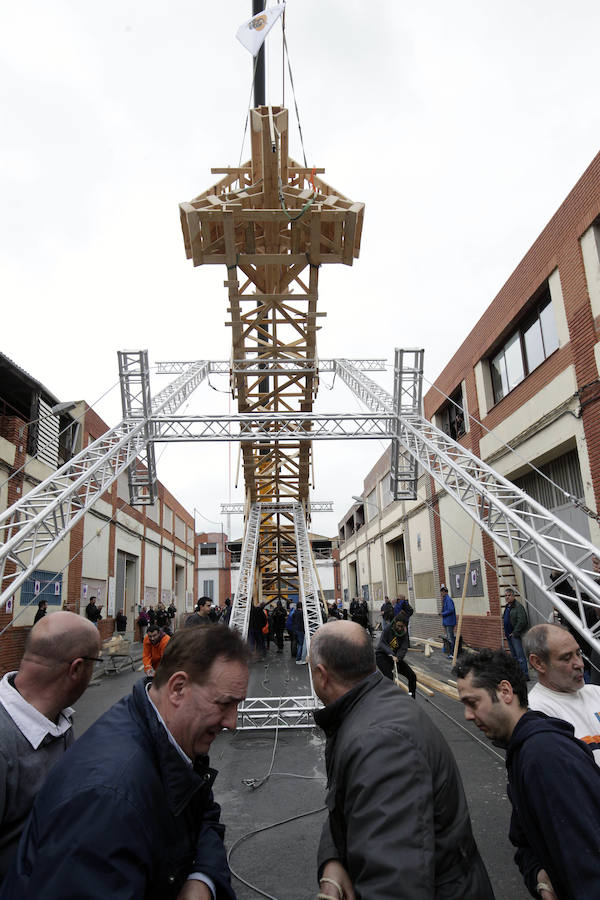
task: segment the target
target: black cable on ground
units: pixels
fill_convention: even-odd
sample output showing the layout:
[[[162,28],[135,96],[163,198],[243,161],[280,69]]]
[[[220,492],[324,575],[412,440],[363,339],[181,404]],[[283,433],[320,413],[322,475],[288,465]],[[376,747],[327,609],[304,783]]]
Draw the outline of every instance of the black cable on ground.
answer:
[[[305,812],[254,830],[246,833],[236,840],[230,848],[227,854],[227,860],[231,873],[236,879],[259,895],[270,900],[277,900],[279,899],[261,890],[237,874],[232,867],[230,861],[234,851],[241,843],[255,835],[297,820],[326,810],[326,805],[318,808]]]

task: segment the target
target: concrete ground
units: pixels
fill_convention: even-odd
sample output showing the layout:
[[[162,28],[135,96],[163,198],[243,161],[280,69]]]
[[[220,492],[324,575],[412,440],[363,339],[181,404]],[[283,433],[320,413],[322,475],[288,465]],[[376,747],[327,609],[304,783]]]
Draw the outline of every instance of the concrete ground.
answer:
[[[323,808],[325,783],[324,738],[317,728],[303,730],[221,733],[212,746],[211,763],[219,772],[214,793],[222,808],[222,817],[227,826],[226,843],[233,850],[230,860],[232,871],[250,886],[233,877],[233,885],[239,900],[265,896],[282,900],[306,900],[317,896],[316,853],[320,831],[325,815]],[[469,802],[475,835],[498,900],[525,900],[529,896],[513,860],[513,850],[507,838],[511,807],[506,796],[506,777],[502,753],[491,746],[475,727],[464,720],[461,704],[437,692],[429,701],[419,695],[417,702],[423,706],[445,737],[456,757]],[[273,646],[265,661],[252,663],[249,697],[270,693],[276,696],[308,693],[308,674],[305,666],[295,666],[286,643],[283,655],[276,655]],[[115,701],[128,692],[142,673],[129,670],[115,675],[103,675],[77,703],[76,734],[80,734]],[[410,653],[407,661],[442,679],[450,678],[450,664],[437,649],[428,661],[422,653]],[[260,786],[251,786],[270,772],[270,777]],[[141,645],[132,649],[141,659]],[[264,893],[257,893],[251,886],[256,886]]]

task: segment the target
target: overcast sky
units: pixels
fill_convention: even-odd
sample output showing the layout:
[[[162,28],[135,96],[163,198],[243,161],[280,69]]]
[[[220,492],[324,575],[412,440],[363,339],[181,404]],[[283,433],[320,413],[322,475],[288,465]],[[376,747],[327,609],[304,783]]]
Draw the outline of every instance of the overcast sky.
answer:
[[[360,3],[356,0],[288,0],[286,30],[308,163],[326,168],[325,180],[351,199],[367,204],[361,254],[354,266],[321,268],[319,309],[328,312],[317,344],[320,357],[393,357],[394,346],[424,346],[428,382],[435,379],[599,149],[598,56],[599,0],[507,0],[500,4],[477,0]],[[116,350],[147,348],[152,363],[166,359],[227,359],[231,350],[223,267],[194,268],[185,258],[177,207],[214,183],[209,167],[238,164],[250,91],[252,58],[234,37],[238,26],[251,15],[251,1],[127,0],[23,0],[4,5],[0,41],[2,138],[0,142],[2,350],[62,400],[83,399],[92,404],[118,381]],[[188,507],[219,524],[221,500],[228,499],[229,455],[222,444],[158,447],[160,480]],[[336,513],[314,518],[313,529],[331,534],[384,447],[377,442],[315,445],[316,499],[334,499]],[[227,412],[226,378],[210,378],[215,389],[200,387],[185,412]],[[268,40],[268,101],[282,102],[280,28],[276,26]],[[347,391],[325,389],[331,380],[325,375],[317,407],[324,411],[358,411],[358,404]],[[110,426],[121,419],[117,386],[95,407]],[[291,156],[302,159],[294,114],[290,118]],[[285,103],[292,109],[290,85],[285,82]],[[155,376],[154,393],[167,383]],[[390,386],[390,373],[377,377]]]

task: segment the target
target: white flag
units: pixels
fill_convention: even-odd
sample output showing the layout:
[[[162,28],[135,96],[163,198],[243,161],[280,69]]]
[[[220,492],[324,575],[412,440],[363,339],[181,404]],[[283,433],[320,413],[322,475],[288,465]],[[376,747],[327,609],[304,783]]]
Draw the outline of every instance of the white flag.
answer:
[[[264,42],[267,35],[275,23],[279,19],[285,8],[285,2],[276,6],[262,11],[241,25],[236,34],[237,38],[243,45],[253,56],[257,55]]]

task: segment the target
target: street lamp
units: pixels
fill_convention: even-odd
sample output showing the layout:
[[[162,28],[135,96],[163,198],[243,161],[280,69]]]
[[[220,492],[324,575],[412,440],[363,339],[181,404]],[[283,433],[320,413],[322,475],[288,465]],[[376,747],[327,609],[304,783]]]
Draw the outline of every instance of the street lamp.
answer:
[[[375,508],[379,514],[379,508],[377,504],[372,501],[366,499],[356,495],[351,495],[352,499],[355,500],[358,504],[365,505],[369,505]]]
[[[56,404],[50,408],[50,413],[55,416],[64,414],[73,410],[77,405],[79,401],[68,401],[62,402]]]

